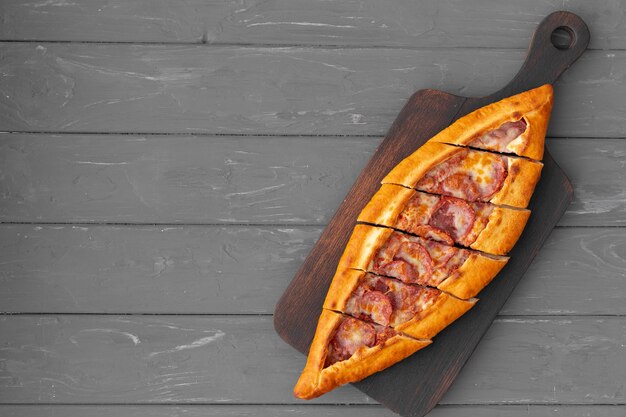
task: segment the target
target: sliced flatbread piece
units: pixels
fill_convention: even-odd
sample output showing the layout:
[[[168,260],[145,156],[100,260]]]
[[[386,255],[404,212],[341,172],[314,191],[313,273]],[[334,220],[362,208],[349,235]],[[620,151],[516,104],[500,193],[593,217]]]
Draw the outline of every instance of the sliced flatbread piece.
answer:
[[[438,288],[460,299],[468,299],[476,296],[498,273],[508,261],[509,257],[485,255],[481,252],[451,246],[433,240],[407,234],[385,227],[380,227],[364,224],[357,224],[354,229],[339,263],[338,271],[352,268],[394,278],[408,284],[416,284]],[[332,293],[338,293],[334,286],[331,286]]]
[[[466,146],[499,152],[515,154],[539,161],[543,159],[545,137],[549,122],[553,101],[553,89],[551,85],[547,84],[542,86],[504,99],[476,110],[459,119],[429,140],[431,141]]]
[[[513,247],[521,235],[530,215],[530,210],[501,207],[486,203],[470,203],[454,197],[444,197],[425,193],[394,184],[383,184],[359,215],[358,221],[371,224],[390,227],[448,244],[457,244],[494,255],[506,255]]]
[[[462,300],[437,289],[418,285],[410,285],[396,279],[376,275],[359,270],[347,269],[338,271],[334,278],[324,304],[324,308],[342,312],[349,315],[384,326],[389,326],[400,332],[419,339],[430,339],[474,306],[476,299]]]
[[[521,208],[527,207],[540,176],[544,164],[523,158],[467,148],[429,141],[394,167],[382,181],[383,184],[396,184],[430,193],[455,197],[471,202],[487,202]]]
[[[337,387],[350,382],[355,382],[384,369],[398,362],[430,344],[431,340],[418,340],[399,333],[388,327],[380,326],[324,309],[320,316],[313,341],[311,345],[305,367],[294,389],[294,395],[299,398],[308,399],[317,397]]]

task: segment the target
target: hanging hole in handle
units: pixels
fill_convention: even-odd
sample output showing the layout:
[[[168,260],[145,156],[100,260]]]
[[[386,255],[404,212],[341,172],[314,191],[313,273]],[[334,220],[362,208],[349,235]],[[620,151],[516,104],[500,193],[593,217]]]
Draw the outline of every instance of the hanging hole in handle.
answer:
[[[566,26],[560,26],[555,29],[551,34],[551,42],[556,49],[562,50],[566,50],[570,48],[574,43],[575,39],[575,35],[574,31],[570,28]]]

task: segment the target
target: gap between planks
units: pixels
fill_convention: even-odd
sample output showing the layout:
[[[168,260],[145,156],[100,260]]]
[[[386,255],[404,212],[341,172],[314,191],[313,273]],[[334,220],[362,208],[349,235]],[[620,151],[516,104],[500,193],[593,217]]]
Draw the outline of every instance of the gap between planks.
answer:
[[[528,47],[517,47],[469,46],[408,46],[372,45],[353,45],[331,44],[305,43],[263,43],[241,42],[209,42],[203,38],[195,42],[173,41],[112,41],[74,40],[59,40],[29,39],[25,40],[17,39],[0,39],[0,43],[51,44],[84,44],[107,45],[135,45],[158,46],[195,46],[216,47],[284,49],[291,48],[330,49],[328,50],[347,49],[353,50],[366,49],[413,50],[413,51],[422,50],[430,51],[445,50],[493,50],[526,51]],[[614,51],[626,51],[626,48],[602,48],[588,47],[587,50],[607,52]]]
[[[210,407],[232,407],[234,408],[246,406],[272,406],[290,408],[297,407],[306,407],[317,408],[326,407],[347,406],[365,408],[385,408],[381,404],[375,403],[368,404],[348,402],[326,403],[308,403],[288,404],[277,402],[254,402],[222,403],[218,404],[213,402],[169,402],[165,403],[143,402],[133,402],[105,403],[99,402],[79,403],[75,403],[53,402],[55,403],[0,403],[0,406],[22,407],[35,406],[68,407],[100,406],[105,407],[125,407],[129,406],[136,407],[178,407],[182,406],[191,408],[212,406]],[[471,403],[438,404],[437,407],[450,409],[462,407],[482,408],[483,407],[500,407],[504,406],[525,408],[529,406],[550,407],[605,407],[626,405],[626,402],[604,403],[600,404],[578,403],[536,403],[532,402],[520,404],[505,402],[491,402],[483,404]]]
[[[212,317],[229,317],[252,318],[256,317],[269,318],[274,315],[271,313],[147,313],[103,312],[64,312],[60,313],[56,312],[0,312],[0,317],[17,316],[25,317],[58,316],[121,316],[130,317],[134,316],[143,317],[151,317],[149,316],[162,317],[168,316],[175,317],[188,316],[209,318]],[[528,320],[551,320],[581,318],[589,319],[616,318],[625,318],[626,314],[560,314],[548,315],[544,313],[542,314],[512,314],[514,315],[499,314],[493,321]]]
[[[24,40],[16,39],[0,39],[0,43],[49,44],[84,44],[107,45],[136,45],[159,46],[193,46],[247,48],[272,49],[303,48],[336,50],[341,49],[359,50],[364,49],[418,50],[499,50],[524,51],[528,48],[514,47],[466,46],[400,46],[378,45],[352,45],[330,44],[304,43],[263,43],[241,42],[209,42],[202,39],[194,42],[174,41],[105,41],[83,40],[49,40],[39,39],[35,40],[31,39]],[[607,51],[619,51],[626,50],[625,48],[598,49],[594,50]]]
[[[318,138],[355,139],[368,138],[383,139],[385,135],[373,134],[361,134],[355,135],[336,133],[338,134],[310,134],[296,133],[292,134],[286,133],[229,133],[217,132],[213,133],[209,132],[124,132],[70,131],[26,131],[0,130],[0,137],[5,134],[18,135],[40,135],[63,136],[79,136],[83,135],[98,136],[134,136],[141,137],[145,136],[160,137],[176,136],[177,137],[204,137],[211,138],[215,137],[254,138],[258,137],[277,138]],[[596,140],[626,140],[626,136],[622,137],[598,136],[589,137],[589,135],[579,136],[574,136],[570,135],[566,136],[551,135],[547,138],[547,143],[553,140],[585,139]]]
[[[343,134],[307,134],[269,133],[222,133],[218,132],[214,133],[206,132],[162,132],[101,132],[79,131],[71,131],[67,132],[61,131],[16,131],[7,130],[0,131],[0,135],[4,134],[21,135],[65,135],[69,136],[76,135],[90,135],[127,136],[166,136],[189,137],[269,137],[273,138],[277,137],[294,138],[348,138],[352,139],[367,138],[382,138],[382,135],[370,134],[353,135]],[[626,138],[615,138],[610,137],[602,138],[597,136],[592,139],[626,139]],[[556,139],[560,138],[556,136],[550,136]]]
[[[322,229],[326,227],[326,224],[301,223],[249,223],[243,222],[221,223],[209,223],[203,222],[195,223],[191,222],[179,223],[160,223],[148,222],[144,223],[136,222],[64,222],[10,221],[0,221],[0,225],[22,225],[45,226],[69,226],[82,227],[103,226],[132,227],[136,226],[143,227],[197,227],[201,226],[210,227],[241,227],[286,228],[318,228]],[[626,225],[608,225],[604,226],[592,225],[556,225],[554,229],[625,229]]]

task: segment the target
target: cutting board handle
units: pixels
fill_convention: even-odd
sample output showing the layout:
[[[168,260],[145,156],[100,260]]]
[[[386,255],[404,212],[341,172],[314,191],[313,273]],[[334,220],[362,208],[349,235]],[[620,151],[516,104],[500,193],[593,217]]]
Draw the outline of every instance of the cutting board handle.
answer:
[[[558,11],[550,14],[539,23],[532,37],[525,61],[516,76],[502,89],[486,97],[481,98],[480,101],[491,102],[513,95],[544,84],[553,84],[565,70],[575,62],[586,49],[590,39],[590,32],[584,21],[574,13],[563,11]]]

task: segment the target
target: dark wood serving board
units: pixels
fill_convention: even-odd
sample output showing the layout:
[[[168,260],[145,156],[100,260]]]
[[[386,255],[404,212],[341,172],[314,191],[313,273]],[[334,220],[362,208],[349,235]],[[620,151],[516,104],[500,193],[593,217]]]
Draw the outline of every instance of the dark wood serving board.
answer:
[[[587,26],[578,16],[567,12],[555,12],[546,17],[539,25],[534,33],[524,65],[510,83],[496,93],[480,98],[461,97],[436,90],[421,90],[412,95],[396,119],[382,143],[359,176],[346,197],[277,304],[274,315],[275,330],[284,340],[302,353],[306,353],[312,340],[325,296],[339,260],[360,212],[380,186],[380,182],[387,172],[431,137],[460,117],[484,105],[547,83],[552,83],[585,51],[590,35]],[[533,213],[520,240],[510,254],[511,259],[495,280],[477,296],[480,300],[474,308],[434,338],[433,344],[401,362],[356,384],[357,388],[400,415],[415,417],[425,415],[436,405],[452,383],[571,201],[573,193],[572,185],[546,149],[542,176],[529,207]]]

